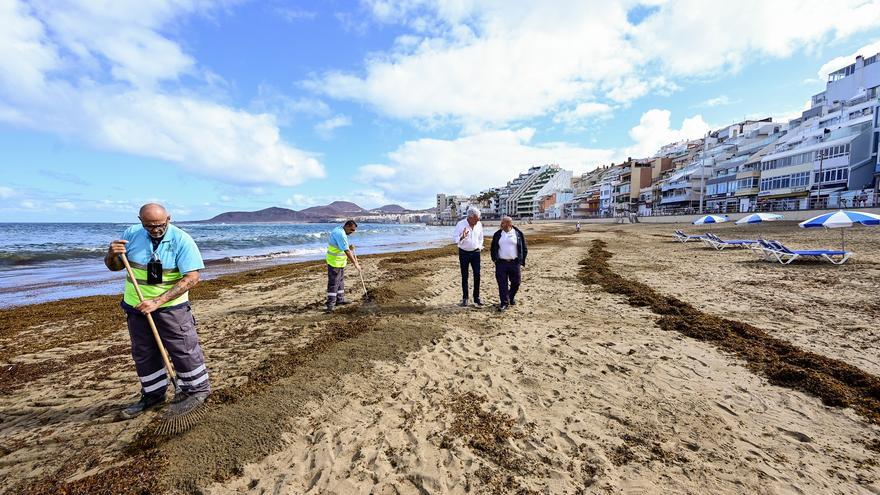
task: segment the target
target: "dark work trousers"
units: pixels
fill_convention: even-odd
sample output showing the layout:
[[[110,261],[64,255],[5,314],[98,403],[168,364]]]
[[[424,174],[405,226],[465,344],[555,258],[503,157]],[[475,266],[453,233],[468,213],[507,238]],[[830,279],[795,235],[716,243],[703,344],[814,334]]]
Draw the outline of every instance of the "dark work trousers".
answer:
[[[196,323],[189,304],[186,303],[172,308],[164,308],[151,313],[164,347],[175,370],[181,391],[190,394],[211,391],[203,352],[200,346],[196,329]],[[141,394],[148,396],[161,396],[165,394],[168,383],[167,371],[146,316],[132,308],[123,306],[126,311],[128,328],[131,341],[132,355],[141,384]]]
[[[473,297],[475,301],[480,298],[480,250],[466,251],[459,248],[459,257],[461,273],[462,289],[462,299],[468,299],[468,267],[472,267],[474,279]]]
[[[495,275],[499,290],[499,298],[501,304],[507,304],[515,298],[516,294],[519,289],[521,280],[521,266],[518,260],[507,260],[499,259],[495,266]]]
[[[344,268],[336,268],[329,265],[327,265],[328,271],[327,302],[327,304],[332,305],[345,301],[344,292]]]

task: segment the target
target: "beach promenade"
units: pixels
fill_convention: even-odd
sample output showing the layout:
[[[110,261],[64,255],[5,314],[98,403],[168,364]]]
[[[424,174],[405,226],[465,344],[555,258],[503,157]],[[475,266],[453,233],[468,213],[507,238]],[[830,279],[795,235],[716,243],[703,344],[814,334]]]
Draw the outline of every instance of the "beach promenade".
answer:
[[[0,311],[0,494],[73,493],[210,493],[215,495],[321,493],[880,493],[880,298],[880,229],[855,228],[847,230],[847,248],[856,254],[845,266],[805,262],[784,266],[761,261],[748,250],[715,251],[698,243],[673,242],[671,225],[583,225],[580,234],[569,224],[520,225],[531,244],[517,305],[501,315],[492,306],[498,298],[488,252],[483,252],[483,308],[460,308],[459,267],[454,247],[362,257],[372,301],[363,301],[351,275],[346,289],[356,303],[328,315],[321,311],[326,273],[324,262],[294,264],[223,276],[200,284],[191,294],[214,389],[206,420],[181,438],[157,441],[147,435],[156,412],[125,422],[114,422],[115,411],[138,394],[118,296],[97,296]],[[793,247],[836,247],[839,233],[803,230],[791,221],[753,227],[711,226],[722,238],[774,237]]]

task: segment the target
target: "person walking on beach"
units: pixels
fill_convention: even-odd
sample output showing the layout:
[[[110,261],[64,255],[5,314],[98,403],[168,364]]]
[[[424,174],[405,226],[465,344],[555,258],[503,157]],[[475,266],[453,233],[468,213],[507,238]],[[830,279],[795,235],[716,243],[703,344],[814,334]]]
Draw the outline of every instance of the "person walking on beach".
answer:
[[[579,220],[576,224],[576,232],[580,232],[581,228],[581,224]]]
[[[179,389],[175,393],[169,413],[189,411],[203,402],[211,391],[204,357],[196,330],[196,323],[189,304],[188,291],[199,282],[199,270],[205,268],[200,252],[190,235],[170,223],[171,217],[162,205],[150,203],[140,207],[139,218],[141,223],[130,226],[123,233],[121,239],[112,241],[104,258],[105,265],[113,272],[126,268],[119,255],[126,254],[145,299],[141,302],[132,281],[127,277],[122,305],[126,315],[132,354],[141,387],[141,395],[139,401],[124,408],[119,414],[124,419],[130,419],[164,403],[168,381],[167,373],[160,352],[145,315],[151,314],[161,339],[177,373]]]
[[[515,297],[519,289],[521,280],[521,268],[525,266],[527,251],[526,241],[522,232],[513,225],[512,217],[504,216],[501,220],[500,228],[493,236],[490,249],[491,258],[495,265],[495,273],[499,291],[499,311],[506,311],[510,305],[516,305]]]
[[[349,259],[360,273],[361,268],[354,251],[354,246],[349,243],[348,236],[357,230],[357,223],[353,220],[348,220],[341,226],[337,227],[330,232],[326,257],[328,273],[327,296],[325,308],[328,312],[333,311],[335,306],[348,304],[344,294],[344,271]]]
[[[484,243],[483,225],[480,221],[480,210],[475,207],[470,207],[467,211],[467,216],[456,224],[453,240],[457,245],[461,272],[462,294],[462,300],[459,305],[463,307],[468,307],[468,267],[472,268],[474,280],[473,297],[474,304],[479,307],[483,306],[480,296],[480,253]]]

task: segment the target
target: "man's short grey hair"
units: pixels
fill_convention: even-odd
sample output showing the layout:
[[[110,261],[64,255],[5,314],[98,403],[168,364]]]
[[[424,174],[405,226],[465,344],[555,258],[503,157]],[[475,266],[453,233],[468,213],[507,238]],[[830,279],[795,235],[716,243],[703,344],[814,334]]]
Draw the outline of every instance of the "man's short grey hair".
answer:
[[[479,218],[481,217],[481,213],[479,209],[475,207],[472,206],[467,209],[467,217],[475,217]]]
[[[513,220],[512,217],[508,216],[503,216],[500,221],[502,222],[506,221],[510,221],[512,224]]]

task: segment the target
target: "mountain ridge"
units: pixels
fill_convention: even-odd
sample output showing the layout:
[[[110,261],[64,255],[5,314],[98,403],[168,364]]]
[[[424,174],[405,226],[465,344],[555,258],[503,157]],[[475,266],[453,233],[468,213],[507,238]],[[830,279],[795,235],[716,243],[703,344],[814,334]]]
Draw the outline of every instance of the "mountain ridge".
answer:
[[[334,201],[329,204],[309,207],[299,211],[281,207],[270,207],[254,211],[233,211],[220,213],[209,219],[199,220],[200,223],[264,223],[287,222],[299,222],[304,223],[330,221],[342,218],[361,217],[375,215],[426,213],[431,211],[430,209],[422,210],[410,210],[396,204],[389,204],[368,210],[363,208],[355,203],[346,201]]]

